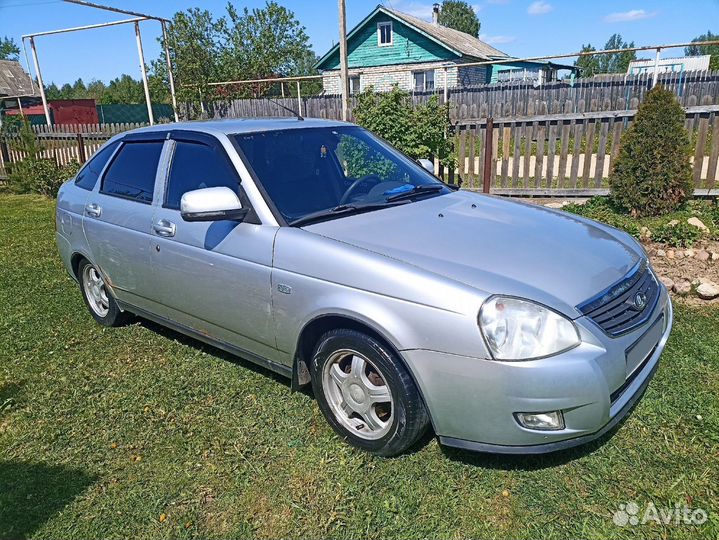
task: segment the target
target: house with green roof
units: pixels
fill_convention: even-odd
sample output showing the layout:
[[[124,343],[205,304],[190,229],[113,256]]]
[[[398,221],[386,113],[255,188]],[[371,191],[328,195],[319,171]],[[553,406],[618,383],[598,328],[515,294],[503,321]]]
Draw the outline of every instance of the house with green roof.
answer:
[[[544,62],[518,62],[510,56],[473,36],[438,24],[439,5],[435,3],[432,23],[399,11],[379,5],[347,34],[350,93],[357,93],[370,86],[379,91],[388,91],[395,85],[410,91],[431,91],[437,88],[449,88],[468,87],[486,83],[531,80],[538,84],[556,79],[558,69],[573,69],[573,67]],[[323,73],[323,88],[325,93],[334,94],[341,93],[339,45],[334,45],[314,66]],[[499,61],[491,65],[473,66],[467,64],[484,61]]]

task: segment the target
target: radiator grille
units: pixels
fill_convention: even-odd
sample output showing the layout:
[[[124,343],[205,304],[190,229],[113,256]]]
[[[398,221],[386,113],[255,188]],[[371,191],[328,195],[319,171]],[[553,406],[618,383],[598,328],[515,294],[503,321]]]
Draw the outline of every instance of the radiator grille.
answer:
[[[652,313],[660,294],[660,286],[644,259],[622,280],[588,301],[578,306],[579,310],[603,329],[609,336],[618,336],[628,332],[644,323]]]

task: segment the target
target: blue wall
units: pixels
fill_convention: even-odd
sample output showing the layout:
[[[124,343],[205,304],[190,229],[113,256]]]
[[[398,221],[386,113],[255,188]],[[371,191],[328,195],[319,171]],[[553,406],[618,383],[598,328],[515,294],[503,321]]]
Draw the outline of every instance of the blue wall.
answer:
[[[372,67],[377,66],[451,60],[459,58],[458,56],[425,35],[383,13],[377,13],[358,30],[348,41],[348,68]],[[393,25],[393,43],[389,46],[378,46],[377,29],[377,22],[391,21]],[[317,67],[323,70],[339,69],[339,51],[336,51]]]

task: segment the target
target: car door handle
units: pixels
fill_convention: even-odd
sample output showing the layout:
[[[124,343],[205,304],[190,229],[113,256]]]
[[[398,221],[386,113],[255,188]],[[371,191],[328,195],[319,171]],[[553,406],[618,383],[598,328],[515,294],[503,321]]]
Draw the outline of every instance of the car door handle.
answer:
[[[175,235],[176,229],[176,225],[168,220],[162,219],[153,224],[153,229],[156,234],[160,236],[167,237],[171,237]]]
[[[94,203],[90,203],[86,205],[85,210],[87,215],[93,217],[98,218],[100,217],[102,213],[102,209],[98,204]]]

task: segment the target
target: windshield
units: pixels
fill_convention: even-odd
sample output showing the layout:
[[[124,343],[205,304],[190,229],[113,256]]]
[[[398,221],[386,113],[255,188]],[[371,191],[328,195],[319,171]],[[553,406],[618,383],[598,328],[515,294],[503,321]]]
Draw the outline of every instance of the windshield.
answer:
[[[308,216],[340,209],[353,208],[378,209],[406,196],[407,201],[447,193],[451,191],[419,165],[363,129],[355,126],[340,127],[293,129],[234,135],[234,137],[265,190],[279,211],[290,224]],[[346,213],[337,212],[333,217],[340,217]]]

